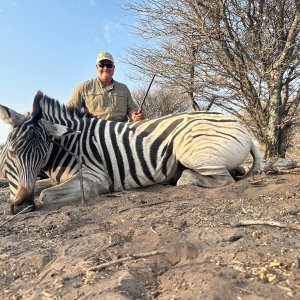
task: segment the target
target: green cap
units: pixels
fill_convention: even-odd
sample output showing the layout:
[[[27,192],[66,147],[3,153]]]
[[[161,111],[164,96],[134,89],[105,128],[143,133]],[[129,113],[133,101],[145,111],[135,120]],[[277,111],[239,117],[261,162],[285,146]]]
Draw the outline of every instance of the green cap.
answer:
[[[97,63],[98,63],[103,60],[108,60],[112,62],[113,63],[114,63],[113,56],[108,52],[100,52],[97,56],[96,64]]]

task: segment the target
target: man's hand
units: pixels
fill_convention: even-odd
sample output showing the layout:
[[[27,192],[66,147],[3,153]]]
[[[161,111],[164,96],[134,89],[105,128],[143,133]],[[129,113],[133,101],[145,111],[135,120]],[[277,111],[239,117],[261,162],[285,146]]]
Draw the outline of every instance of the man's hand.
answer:
[[[139,109],[135,109],[131,111],[129,115],[130,119],[133,121],[137,121],[144,120],[145,118],[144,114],[142,112],[141,113]]]

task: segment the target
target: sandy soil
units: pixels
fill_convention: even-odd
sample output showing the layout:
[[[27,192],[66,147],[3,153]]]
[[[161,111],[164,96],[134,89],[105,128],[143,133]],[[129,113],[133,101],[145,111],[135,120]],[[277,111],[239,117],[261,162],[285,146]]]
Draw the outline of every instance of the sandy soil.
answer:
[[[230,186],[210,190],[198,187],[155,186],[101,197],[97,199],[89,199],[88,204],[74,203],[62,205],[40,206],[37,211],[19,215],[9,221],[8,188],[0,188],[0,299],[185,299],[209,299],[213,300],[234,299],[252,300],[263,299],[300,299],[300,170],[295,171],[279,175],[260,175],[252,179],[241,181]],[[241,221],[261,220],[266,224],[242,225]]]

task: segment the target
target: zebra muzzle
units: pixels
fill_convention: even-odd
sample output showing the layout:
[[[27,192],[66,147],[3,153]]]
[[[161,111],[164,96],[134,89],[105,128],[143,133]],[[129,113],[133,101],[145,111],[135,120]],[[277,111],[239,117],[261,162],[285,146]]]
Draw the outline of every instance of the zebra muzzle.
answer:
[[[30,205],[25,204],[23,205],[11,205],[10,209],[11,213],[11,214],[15,215],[17,214],[31,212],[35,210],[36,208],[36,206],[34,204]]]
[[[17,192],[15,198],[10,199],[11,209],[11,213],[13,214],[20,213],[23,209],[25,213],[26,212],[32,211],[35,209],[34,196],[34,190],[32,189],[29,190],[23,187],[20,187]]]

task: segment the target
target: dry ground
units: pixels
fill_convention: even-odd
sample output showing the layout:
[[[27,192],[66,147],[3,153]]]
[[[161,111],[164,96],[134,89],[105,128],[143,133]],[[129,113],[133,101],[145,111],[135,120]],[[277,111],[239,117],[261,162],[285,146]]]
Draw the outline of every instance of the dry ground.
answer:
[[[252,300],[263,299],[300,299],[300,171],[295,170],[281,175],[261,175],[249,180],[244,180],[229,186],[210,190],[194,186],[190,187],[156,186],[100,197],[85,204],[77,203],[39,207],[37,211],[17,216],[5,224],[11,217],[8,213],[9,207],[7,203],[8,189],[2,187],[0,197],[0,299],[172,299],[209,299],[213,300],[234,299]],[[256,220],[281,222],[241,226],[239,221]]]

